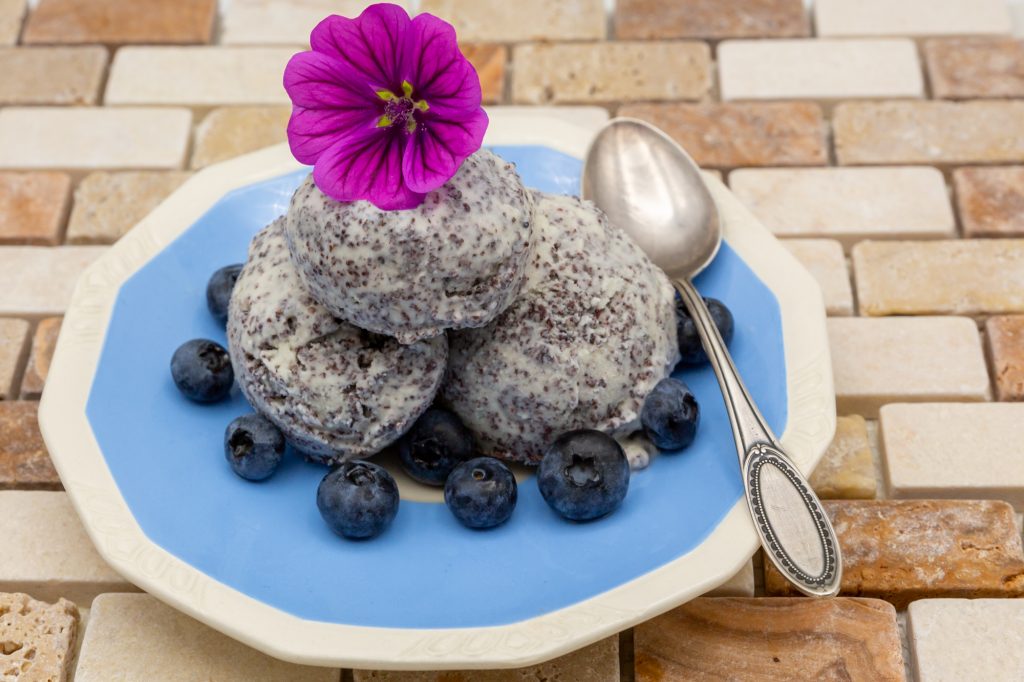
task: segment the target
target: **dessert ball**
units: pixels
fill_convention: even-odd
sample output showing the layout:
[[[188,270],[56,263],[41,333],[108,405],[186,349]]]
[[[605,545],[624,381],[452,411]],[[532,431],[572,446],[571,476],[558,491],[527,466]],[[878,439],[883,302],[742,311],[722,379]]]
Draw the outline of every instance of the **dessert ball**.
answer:
[[[519,297],[499,317],[483,328],[450,333],[449,371],[441,396],[474,433],[484,453],[532,465],[541,461],[545,448],[566,431],[585,428],[617,434],[639,429],[639,416],[645,397],[673,368],[678,359],[674,291],[668,279],[623,232],[609,223],[605,215],[593,205],[577,198],[536,193],[535,245]]]
[[[395,337],[404,344],[439,335],[446,329],[479,327],[491,321],[507,307],[518,293],[531,247],[533,231],[533,202],[512,165],[486,150],[467,158],[451,181],[428,195],[422,205],[411,210],[383,211],[366,201],[343,203],[327,198],[308,177],[294,194],[287,218],[287,236],[292,258],[309,292],[328,310],[358,327]]]
[[[256,235],[252,241],[247,262],[238,279],[230,301],[227,328],[230,355],[239,386],[254,408],[278,426],[294,446],[311,458],[332,464],[373,455],[400,437],[431,403],[443,379],[448,345],[444,335],[405,346],[389,337],[362,330],[337,318],[307,293],[289,255],[282,217]]]

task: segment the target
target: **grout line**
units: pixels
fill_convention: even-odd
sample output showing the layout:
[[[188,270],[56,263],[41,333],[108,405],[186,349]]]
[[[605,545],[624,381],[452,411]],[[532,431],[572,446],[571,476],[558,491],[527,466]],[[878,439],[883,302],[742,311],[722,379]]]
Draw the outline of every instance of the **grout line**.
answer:
[[[619,633],[619,674],[620,682],[634,682],[635,678],[635,637],[634,629],[629,629]]]

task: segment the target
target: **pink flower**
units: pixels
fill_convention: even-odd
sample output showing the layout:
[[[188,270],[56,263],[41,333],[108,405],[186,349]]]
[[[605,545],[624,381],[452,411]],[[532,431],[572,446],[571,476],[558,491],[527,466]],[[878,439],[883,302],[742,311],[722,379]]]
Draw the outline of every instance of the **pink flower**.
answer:
[[[454,175],[465,158],[479,149],[489,120],[481,107],[481,90],[477,72],[459,50],[453,26],[431,15],[422,13],[413,19],[399,6],[381,3],[368,7],[356,20],[330,15],[311,32],[311,51],[295,54],[284,71],[284,85],[294,105],[287,131],[291,150],[297,161],[314,166],[313,177],[320,190],[337,201],[367,200],[384,210],[413,208],[421,203],[426,193],[440,187]]]

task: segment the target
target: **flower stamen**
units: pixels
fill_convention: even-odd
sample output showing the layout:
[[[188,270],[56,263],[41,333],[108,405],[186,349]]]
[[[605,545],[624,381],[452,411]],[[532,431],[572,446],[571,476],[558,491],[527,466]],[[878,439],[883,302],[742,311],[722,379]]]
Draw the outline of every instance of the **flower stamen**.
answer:
[[[412,95],[415,90],[414,86],[404,79],[401,84],[402,95],[398,95],[390,90],[383,89],[376,91],[376,95],[385,103],[383,113],[377,121],[376,127],[381,128],[400,126],[408,133],[415,132],[419,124],[415,116],[415,112],[425,112],[429,110],[429,106],[426,101],[413,99]]]

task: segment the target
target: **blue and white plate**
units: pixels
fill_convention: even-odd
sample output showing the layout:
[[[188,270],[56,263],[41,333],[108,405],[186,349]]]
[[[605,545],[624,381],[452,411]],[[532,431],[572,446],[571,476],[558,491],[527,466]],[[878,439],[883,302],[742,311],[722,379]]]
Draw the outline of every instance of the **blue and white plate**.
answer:
[[[738,462],[719,390],[709,367],[680,373],[701,401],[703,416],[697,439],[684,453],[659,455],[648,469],[634,473],[624,507],[607,519],[584,525],[565,523],[547,507],[529,475],[521,482],[519,504],[510,522],[490,532],[473,532],[459,525],[436,495],[403,478],[401,509],[390,531],[372,542],[349,542],[332,535],[317,513],[314,494],[324,469],[291,456],[273,478],[261,484],[246,483],[229,471],[222,454],[223,430],[231,418],[251,410],[240,394],[214,406],[197,406],[181,398],[169,377],[168,361],[177,345],[195,336],[224,340],[224,329],[207,314],[204,293],[209,274],[224,264],[244,260],[252,235],[282,212],[306,172],[279,146],[199,172],[85,273],[67,313],[40,410],[43,434],[68,492],[101,554],[128,580],[207,624],[272,655],[302,663],[352,667],[436,669],[521,666],[558,656],[669,609],[726,581],[748,560],[757,543],[742,497]],[[817,283],[737,202],[718,181],[709,181],[723,218],[726,242],[712,265],[696,281],[703,294],[725,300],[737,320],[732,356],[769,423],[805,473],[816,463],[834,433],[835,412],[823,306]],[[517,165],[527,185],[551,192],[577,192],[582,154],[605,117],[601,110],[493,109],[487,145]]]

